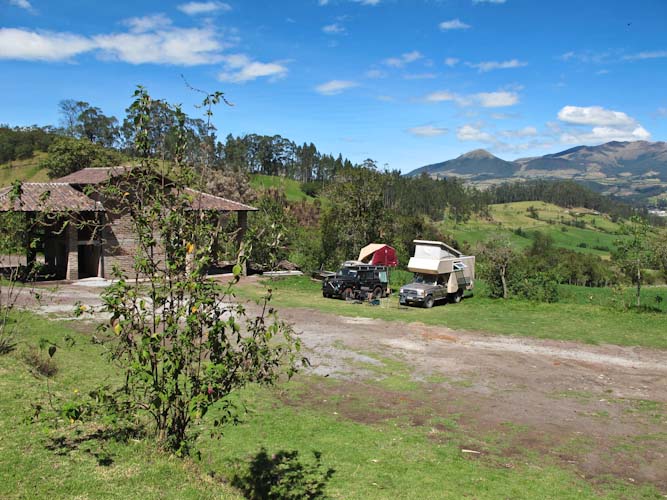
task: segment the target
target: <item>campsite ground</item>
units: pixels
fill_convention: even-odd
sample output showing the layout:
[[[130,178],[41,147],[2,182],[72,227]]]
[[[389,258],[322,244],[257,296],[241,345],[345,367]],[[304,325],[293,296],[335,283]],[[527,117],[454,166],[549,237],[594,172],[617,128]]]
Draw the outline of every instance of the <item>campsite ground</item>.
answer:
[[[530,497],[535,495],[580,498],[596,494],[623,497],[659,498],[667,492],[667,354],[664,350],[633,346],[593,345],[570,341],[488,334],[411,321],[389,321],[350,314],[344,302],[336,301],[344,314],[335,314],[302,307],[280,307],[280,313],[301,335],[311,367],[296,379],[274,391],[251,393],[250,405],[257,413],[241,425],[228,431],[222,443],[207,439],[201,443],[206,468],[224,472],[230,470],[229,459],[246,457],[252,446],[318,449],[337,471],[328,491],[336,498],[365,497],[385,498],[424,478],[432,482],[421,493],[447,491],[452,495],[470,492],[477,498],[503,496]],[[42,304],[30,307],[53,320],[63,320],[80,335],[92,335],[94,328],[90,320],[72,320],[73,303],[99,304],[99,291],[93,282],[41,288]],[[244,286],[260,286],[255,279]],[[417,491],[402,497],[418,498]]]

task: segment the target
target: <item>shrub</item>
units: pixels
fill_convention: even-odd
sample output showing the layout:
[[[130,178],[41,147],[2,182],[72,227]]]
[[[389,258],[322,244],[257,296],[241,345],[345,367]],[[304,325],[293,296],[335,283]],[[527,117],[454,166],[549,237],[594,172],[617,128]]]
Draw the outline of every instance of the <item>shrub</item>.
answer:
[[[30,346],[22,355],[23,359],[29,366],[30,371],[36,375],[51,378],[59,371],[56,363],[52,356],[51,351],[48,353],[44,353],[43,350],[35,346]]]

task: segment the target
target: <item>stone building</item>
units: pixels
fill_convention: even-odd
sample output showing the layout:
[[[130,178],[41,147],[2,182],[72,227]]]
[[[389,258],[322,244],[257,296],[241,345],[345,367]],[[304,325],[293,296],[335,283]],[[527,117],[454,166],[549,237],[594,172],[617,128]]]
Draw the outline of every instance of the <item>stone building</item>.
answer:
[[[87,168],[47,183],[22,183],[20,193],[15,193],[12,187],[0,188],[0,212],[24,212],[29,217],[36,218],[40,213],[40,224],[35,234],[25,236],[27,265],[34,264],[38,250],[44,254],[44,274],[53,279],[73,280],[91,277],[108,278],[115,265],[129,273],[133,268],[136,244],[129,214],[113,210],[110,200],[105,200],[101,186],[116,182],[123,182],[124,189],[131,189],[132,167],[110,167],[106,168]],[[214,213],[223,218],[235,213],[238,231],[237,236],[240,242],[247,226],[247,213],[257,209],[247,205],[191,189],[187,189],[192,198],[193,212]],[[157,184],[162,189],[169,189],[168,184]],[[28,244],[34,240],[38,242],[37,246]],[[156,183],[160,181],[156,176]]]

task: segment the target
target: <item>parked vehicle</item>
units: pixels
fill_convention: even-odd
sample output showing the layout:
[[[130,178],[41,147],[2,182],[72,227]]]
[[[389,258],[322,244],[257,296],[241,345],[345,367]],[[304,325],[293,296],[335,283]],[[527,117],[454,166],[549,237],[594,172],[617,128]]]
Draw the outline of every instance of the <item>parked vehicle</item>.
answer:
[[[384,266],[369,265],[356,261],[349,261],[344,263],[340,270],[333,276],[325,278],[322,285],[322,292],[324,297],[329,298],[356,299],[363,300],[367,298],[371,298],[376,299],[387,296],[388,290],[388,268]]]
[[[405,305],[420,305],[429,309],[438,302],[450,301],[456,303],[460,302],[466,290],[471,290],[474,284],[475,256],[465,256],[459,251],[441,242],[419,240],[415,240],[415,254],[408,263],[408,269],[415,273],[413,282],[401,287],[399,294],[399,303]]]

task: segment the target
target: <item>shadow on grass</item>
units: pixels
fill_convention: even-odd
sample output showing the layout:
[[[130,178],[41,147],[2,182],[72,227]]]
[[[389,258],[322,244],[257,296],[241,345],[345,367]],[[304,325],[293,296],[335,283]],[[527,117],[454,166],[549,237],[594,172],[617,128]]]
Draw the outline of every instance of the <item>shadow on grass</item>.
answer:
[[[105,444],[110,441],[124,443],[132,439],[137,439],[145,437],[145,428],[138,426],[119,426],[110,428],[98,429],[92,432],[84,432],[77,430],[74,436],[66,435],[62,435],[54,437],[50,437],[45,447],[48,450],[52,451],[57,455],[64,456],[75,450],[81,450],[94,456],[100,466],[109,466],[113,464],[113,457],[105,448]]]
[[[324,491],[327,483],[336,471],[331,468],[323,468],[320,452],[313,452],[314,462],[304,462],[299,459],[299,452],[282,450],[270,456],[263,447],[259,452],[252,457],[246,468],[238,465],[236,466],[245,468],[233,476],[231,484],[242,492],[248,499],[255,500],[279,499],[284,500],[311,499],[321,499],[326,497]]]

